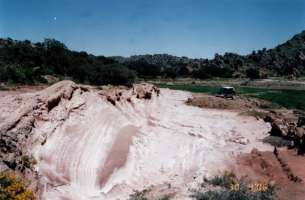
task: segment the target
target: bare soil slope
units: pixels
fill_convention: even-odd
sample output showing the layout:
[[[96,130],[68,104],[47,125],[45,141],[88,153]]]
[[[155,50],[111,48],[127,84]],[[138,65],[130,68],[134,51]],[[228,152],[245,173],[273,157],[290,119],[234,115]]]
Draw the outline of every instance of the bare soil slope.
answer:
[[[259,183],[265,180],[271,183],[276,187],[277,193],[277,199],[282,200],[303,200],[305,192],[305,172],[304,168],[305,164],[305,160],[303,156],[298,156],[294,150],[288,150],[283,148],[277,150],[276,153],[268,151],[262,152],[263,151],[254,150],[249,154],[244,154],[239,156],[233,170],[238,176],[242,177],[246,177],[252,181],[249,182],[255,183]]]

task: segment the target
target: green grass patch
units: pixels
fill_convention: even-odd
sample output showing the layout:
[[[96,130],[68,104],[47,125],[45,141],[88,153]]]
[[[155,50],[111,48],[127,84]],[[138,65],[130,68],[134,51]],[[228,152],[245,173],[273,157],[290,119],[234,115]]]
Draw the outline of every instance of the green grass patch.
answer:
[[[275,90],[277,91],[271,90],[273,91],[268,91],[255,95],[254,97],[266,100],[272,102],[276,103],[287,108],[305,110],[305,91],[293,90]]]
[[[236,87],[236,91],[238,95],[256,98],[266,100],[273,103],[290,109],[294,109],[305,110],[305,90],[298,90],[276,89],[253,88],[245,87]],[[170,85],[162,84],[158,87],[165,88],[187,91],[197,93],[216,94],[220,87],[212,86],[187,85],[180,84],[182,85]]]

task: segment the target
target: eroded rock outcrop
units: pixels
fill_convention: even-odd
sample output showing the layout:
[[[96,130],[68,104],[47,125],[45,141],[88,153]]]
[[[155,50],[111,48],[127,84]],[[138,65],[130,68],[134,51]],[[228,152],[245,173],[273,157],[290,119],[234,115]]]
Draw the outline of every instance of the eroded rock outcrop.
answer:
[[[105,89],[100,91],[99,94],[103,97],[105,97],[107,101],[116,106],[116,102],[125,101],[131,102],[131,97],[134,96],[138,99],[151,99],[153,95],[159,96],[160,92],[160,90],[155,86],[151,84],[141,83],[143,84],[135,84],[130,90],[126,87],[122,86],[117,87],[109,86],[104,87]]]
[[[79,88],[76,84],[70,81],[64,81],[56,84],[39,93],[28,95],[21,95],[23,100],[23,104],[19,106],[19,108],[13,112],[5,119],[0,123],[0,160],[2,164],[6,164],[9,168],[23,172],[27,169],[32,171],[32,166],[31,162],[35,162],[25,158],[31,158],[29,150],[28,144],[32,138],[32,130],[35,125],[35,120],[45,118],[42,116],[47,116],[47,113],[51,111],[55,107],[59,104],[62,99],[68,99],[72,97],[74,91]]]
[[[293,141],[292,146],[296,148],[297,149],[299,154],[305,154],[305,123],[304,116],[301,112],[294,116],[296,117],[289,117],[282,115],[280,115],[274,112],[270,112],[265,118],[265,121],[270,123],[272,128],[270,132],[271,136],[276,136],[283,137],[284,139]]]
[[[0,114],[1,122],[1,138],[5,147],[1,148],[1,162],[4,166],[31,174],[38,183],[41,199],[71,199],[75,200],[90,199],[127,199],[132,190],[142,190],[143,186],[152,185],[154,189],[169,182],[175,190],[174,196],[177,200],[188,196],[188,189],[203,176],[212,175],[225,168],[227,162],[233,160],[234,155],[243,152],[248,152],[254,147],[266,150],[270,147],[259,142],[269,130],[270,126],[262,121],[251,117],[240,116],[237,112],[228,112],[217,110],[209,110],[188,106],[184,102],[192,95],[186,92],[163,89],[161,93],[156,87],[148,84],[138,84],[131,88],[106,86],[97,87],[78,85],[70,81],[64,81],[56,84],[42,91],[0,98],[0,105],[7,105],[7,108],[1,107],[7,114]]]
[[[61,81],[40,92],[30,94],[22,95],[18,98],[22,99],[23,104],[22,104],[4,120],[0,122],[0,162],[5,169],[4,163],[9,168],[13,170],[18,170],[22,172],[26,170],[33,170],[33,167],[27,158],[31,158],[29,143],[33,144],[33,134],[32,130],[35,125],[39,124],[39,121],[64,121],[68,116],[70,111],[83,104],[72,106],[64,106],[65,109],[59,112],[53,112],[57,115],[52,115],[51,111],[64,101],[67,103],[73,96],[75,93],[78,99],[84,92],[94,91],[89,87],[78,85],[71,81]],[[148,84],[137,84],[131,89],[124,87],[107,87],[97,92],[99,94],[112,104],[115,105],[117,101],[131,101],[131,96],[147,99],[148,95],[150,98],[154,93],[159,95],[159,89],[152,85]],[[45,140],[39,142],[43,144]],[[45,135],[40,138],[46,137]]]

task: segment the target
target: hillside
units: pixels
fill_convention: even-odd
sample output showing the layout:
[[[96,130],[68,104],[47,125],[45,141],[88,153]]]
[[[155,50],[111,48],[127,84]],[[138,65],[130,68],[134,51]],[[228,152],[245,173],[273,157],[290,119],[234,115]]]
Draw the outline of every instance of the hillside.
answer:
[[[107,58],[103,56],[96,56],[83,52],[70,51],[63,43],[53,39],[45,39],[43,42],[33,43],[28,40],[22,41],[18,41],[10,39],[0,39],[0,82],[23,83],[31,84],[37,82],[46,82],[42,75],[53,75],[57,77],[62,77],[66,79],[72,79],[78,82],[100,85],[103,84],[128,85],[134,81],[135,73],[124,66],[119,64],[111,58]]]
[[[244,56],[233,53],[226,53],[223,55],[215,54],[214,59],[192,59],[185,57],[178,57],[165,54],[145,55],[132,56],[128,58],[114,58],[116,60],[129,66],[137,65],[139,63],[147,63],[151,65],[155,65],[161,68],[166,76],[172,77],[187,76],[192,76],[196,78],[225,77],[242,77],[246,76],[252,78],[261,78],[271,76],[304,76],[305,72],[305,31],[303,31],[286,42],[271,49],[264,48],[260,50],[254,51],[250,54]]]
[[[243,77],[254,78],[263,78],[273,76],[281,76],[296,77],[305,75],[305,30],[284,43],[272,49],[265,49],[254,51],[250,54],[244,56],[232,53],[226,53],[223,55],[215,54],[214,59],[193,59],[185,57],[179,57],[166,54],[144,55],[137,55],[126,58],[122,57],[108,57],[91,55],[85,52],[79,52],[70,50],[62,43],[53,39],[46,39],[42,42],[34,43],[28,40],[22,41],[18,41],[11,39],[0,39],[0,82],[23,83],[30,83],[45,82],[44,75],[53,75],[57,77],[70,78],[77,82],[101,85],[99,84],[130,85],[137,77],[146,78],[151,78],[162,77],[166,78],[189,77],[203,79],[215,77],[236,78]]]

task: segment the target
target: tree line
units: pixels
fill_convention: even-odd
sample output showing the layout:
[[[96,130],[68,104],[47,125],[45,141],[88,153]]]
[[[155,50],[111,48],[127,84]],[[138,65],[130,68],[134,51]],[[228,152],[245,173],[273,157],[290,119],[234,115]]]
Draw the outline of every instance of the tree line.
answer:
[[[65,78],[67,77],[72,79],[77,82],[98,85],[106,84],[123,85],[131,85],[136,77],[135,71],[131,70],[124,65],[117,62],[113,59],[102,56],[96,56],[83,52],[71,51],[61,42],[54,39],[45,39],[43,42],[33,43],[28,40],[22,41],[17,41],[10,39],[0,39],[0,81],[4,82],[28,84],[47,81],[42,77],[45,75],[52,75]]]
[[[82,51],[81,52],[69,50],[63,43],[54,39],[46,39],[42,42],[33,43],[29,40],[21,41],[17,41],[9,38],[5,39],[0,39],[0,82],[23,83],[32,84],[30,83],[45,82],[44,75],[53,75],[59,77],[68,77],[77,82],[98,85],[106,84],[123,85],[131,85],[138,78],[152,79],[157,78],[169,78],[188,77],[200,79],[206,79],[215,77],[232,78],[238,78],[247,77],[253,79],[264,78],[274,76],[281,76],[296,77],[305,75],[305,30],[284,43],[272,49],[263,48],[248,55],[240,55],[233,53],[226,53],[222,55],[216,54],[213,59],[193,59],[185,57],[178,57],[166,54],[144,55],[132,56],[127,58],[121,57],[113,57],[95,56]]]
[[[247,55],[239,55],[235,53],[226,53],[222,55],[216,54],[213,59],[192,59],[185,57],[178,57],[165,54],[146,55],[132,56],[128,58],[116,57],[115,59],[120,62],[132,67],[142,75],[146,77],[148,71],[143,71],[143,63],[148,66],[155,66],[155,69],[152,74],[157,74],[161,76],[172,78],[181,77],[190,77],[204,79],[216,77],[231,78],[241,78],[245,77],[253,79],[265,78],[269,77],[278,76],[296,77],[305,75],[305,31],[303,31],[286,42],[271,49],[264,48],[260,50],[254,51]]]

